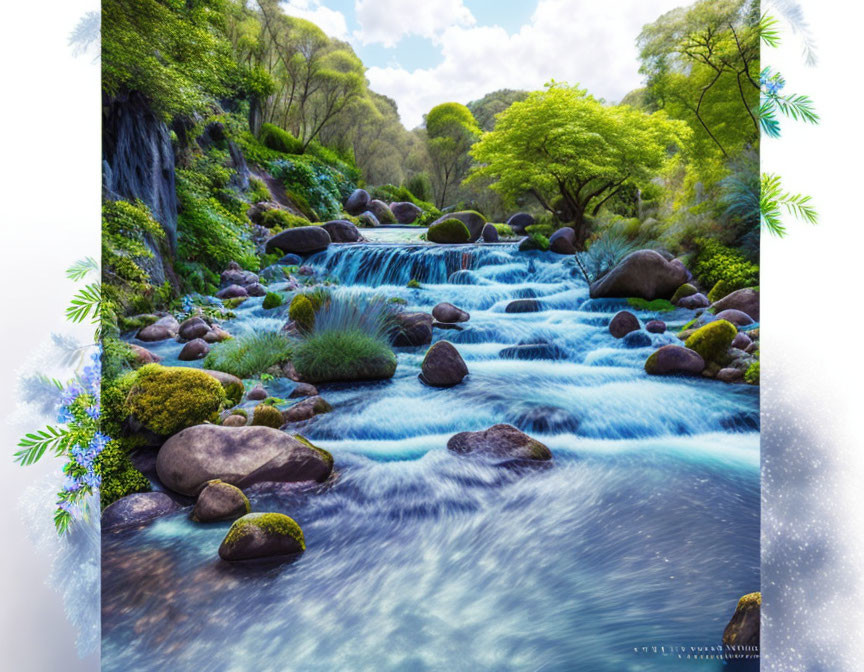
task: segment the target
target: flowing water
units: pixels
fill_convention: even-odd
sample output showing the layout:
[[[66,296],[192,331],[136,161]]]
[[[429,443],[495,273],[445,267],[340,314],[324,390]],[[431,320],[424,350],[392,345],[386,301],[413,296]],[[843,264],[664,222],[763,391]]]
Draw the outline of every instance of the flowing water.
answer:
[[[624,302],[591,300],[572,258],[518,250],[511,244],[436,247],[421,244],[375,242],[334,246],[308,260],[320,272],[339,280],[338,292],[402,297],[408,310],[427,310],[446,300],[472,313],[463,330],[435,330],[435,338],[454,342],[471,372],[461,385],[448,389],[427,388],[417,378],[425,347],[399,349],[396,376],[388,382],[320,386],[321,393],[336,409],[305,424],[300,431],[333,453],[339,474],[333,483],[311,490],[252,496],[254,510],[287,512],[303,526],[308,550],[292,564],[241,569],[219,562],[216,552],[229,524],[194,525],[185,512],[103,540],[103,669],[203,671],[522,670],[608,672],[683,669],[717,670],[722,663],[664,657],[649,647],[716,647],[740,596],[759,589],[759,475],[758,388],[700,379],[648,377],[642,367],[653,347],[629,349],[611,337],[605,325]],[[499,422],[510,422],[549,445],[555,463],[536,469],[501,468],[447,453],[447,438],[460,431],[484,429]],[[226,326],[233,331],[279,327],[284,320],[260,309],[261,299],[249,299]],[[555,344],[554,359],[521,360],[501,357],[504,348],[532,340]],[[505,313],[506,305],[515,298],[537,298],[539,313]],[[682,310],[660,316],[675,328],[691,318],[692,312]],[[156,349],[172,365],[181,346],[169,340]],[[652,334],[653,346],[676,338]],[[283,381],[271,389],[275,395],[292,383]],[[412,278],[422,283],[421,290],[405,287]]]

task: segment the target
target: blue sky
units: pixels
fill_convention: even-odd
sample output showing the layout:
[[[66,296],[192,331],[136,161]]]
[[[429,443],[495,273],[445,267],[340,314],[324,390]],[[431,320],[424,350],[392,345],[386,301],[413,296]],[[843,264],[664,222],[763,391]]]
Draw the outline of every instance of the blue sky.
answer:
[[[282,0],[285,12],[314,21],[328,34],[350,42],[366,66],[371,88],[396,100],[403,122],[410,128],[421,124],[423,114],[438,103],[452,101],[466,103],[500,88],[538,89],[551,79],[580,84],[596,95],[615,102],[641,83],[635,40],[644,24],[687,2],[680,0]]]

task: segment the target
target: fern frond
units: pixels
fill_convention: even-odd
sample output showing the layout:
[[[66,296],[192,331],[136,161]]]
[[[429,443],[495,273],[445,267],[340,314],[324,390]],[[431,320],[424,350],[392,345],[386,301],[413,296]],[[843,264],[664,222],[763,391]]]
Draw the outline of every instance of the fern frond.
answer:
[[[74,296],[66,310],[66,314],[67,320],[77,323],[84,321],[88,316],[92,315],[91,321],[95,323],[99,320],[99,308],[101,301],[101,287],[99,283],[92,283],[83,288]]]
[[[37,462],[49,448],[57,455],[65,449],[65,440],[68,435],[68,431],[51,426],[47,426],[45,430],[41,430],[34,433],[28,433],[19,441],[18,446],[23,449],[14,454],[15,461],[24,466],[28,466]]]
[[[759,23],[757,27],[757,31],[762,42],[771,47],[778,47],[781,41],[780,32],[778,28],[779,20],[776,18],[767,14],[763,14],[760,19]]]
[[[92,257],[87,257],[76,262],[65,271],[68,278],[74,281],[79,281],[84,279],[88,274],[99,270],[99,263]]]

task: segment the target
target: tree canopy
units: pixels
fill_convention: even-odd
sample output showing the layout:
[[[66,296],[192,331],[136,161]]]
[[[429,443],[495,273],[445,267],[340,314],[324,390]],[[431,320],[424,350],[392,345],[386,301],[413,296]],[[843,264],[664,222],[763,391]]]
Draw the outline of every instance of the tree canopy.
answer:
[[[441,104],[431,109],[425,118],[428,150],[433,172],[436,206],[443,207],[446,203],[448,189],[459,183],[466,175],[471,163],[469,149],[482,133],[473,115],[467,106],[454,102]]]
[[[670,119],[662,112],[649,114],[628,106],[606,106],[579,88],[553,83],[545,90],[531,93],[524,101],[515,103],[499,116],[494,130],[486,134],[471,148],[471,154],[479,165],[472,171],[469,181],[492,177],[491,188],[507,198],[515,198],[526,192],[531,193],[543,207],[563,221],[572,222],[580,242],[584,242],[586,235],[585,214],[595,214],[603,204],[628,184],[643,184],[651,180],[663,166],[671,148],[682,143],[690,134],[686,124]]]

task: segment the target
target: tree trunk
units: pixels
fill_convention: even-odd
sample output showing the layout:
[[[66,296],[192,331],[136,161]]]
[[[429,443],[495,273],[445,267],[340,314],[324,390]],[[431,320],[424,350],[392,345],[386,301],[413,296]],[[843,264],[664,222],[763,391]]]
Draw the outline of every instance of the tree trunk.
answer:
[[[248,122],[251,133],[256,137],[259,135],[263,121],[262,108],[261,103],[257,96],[251,98],[250,103]]]

